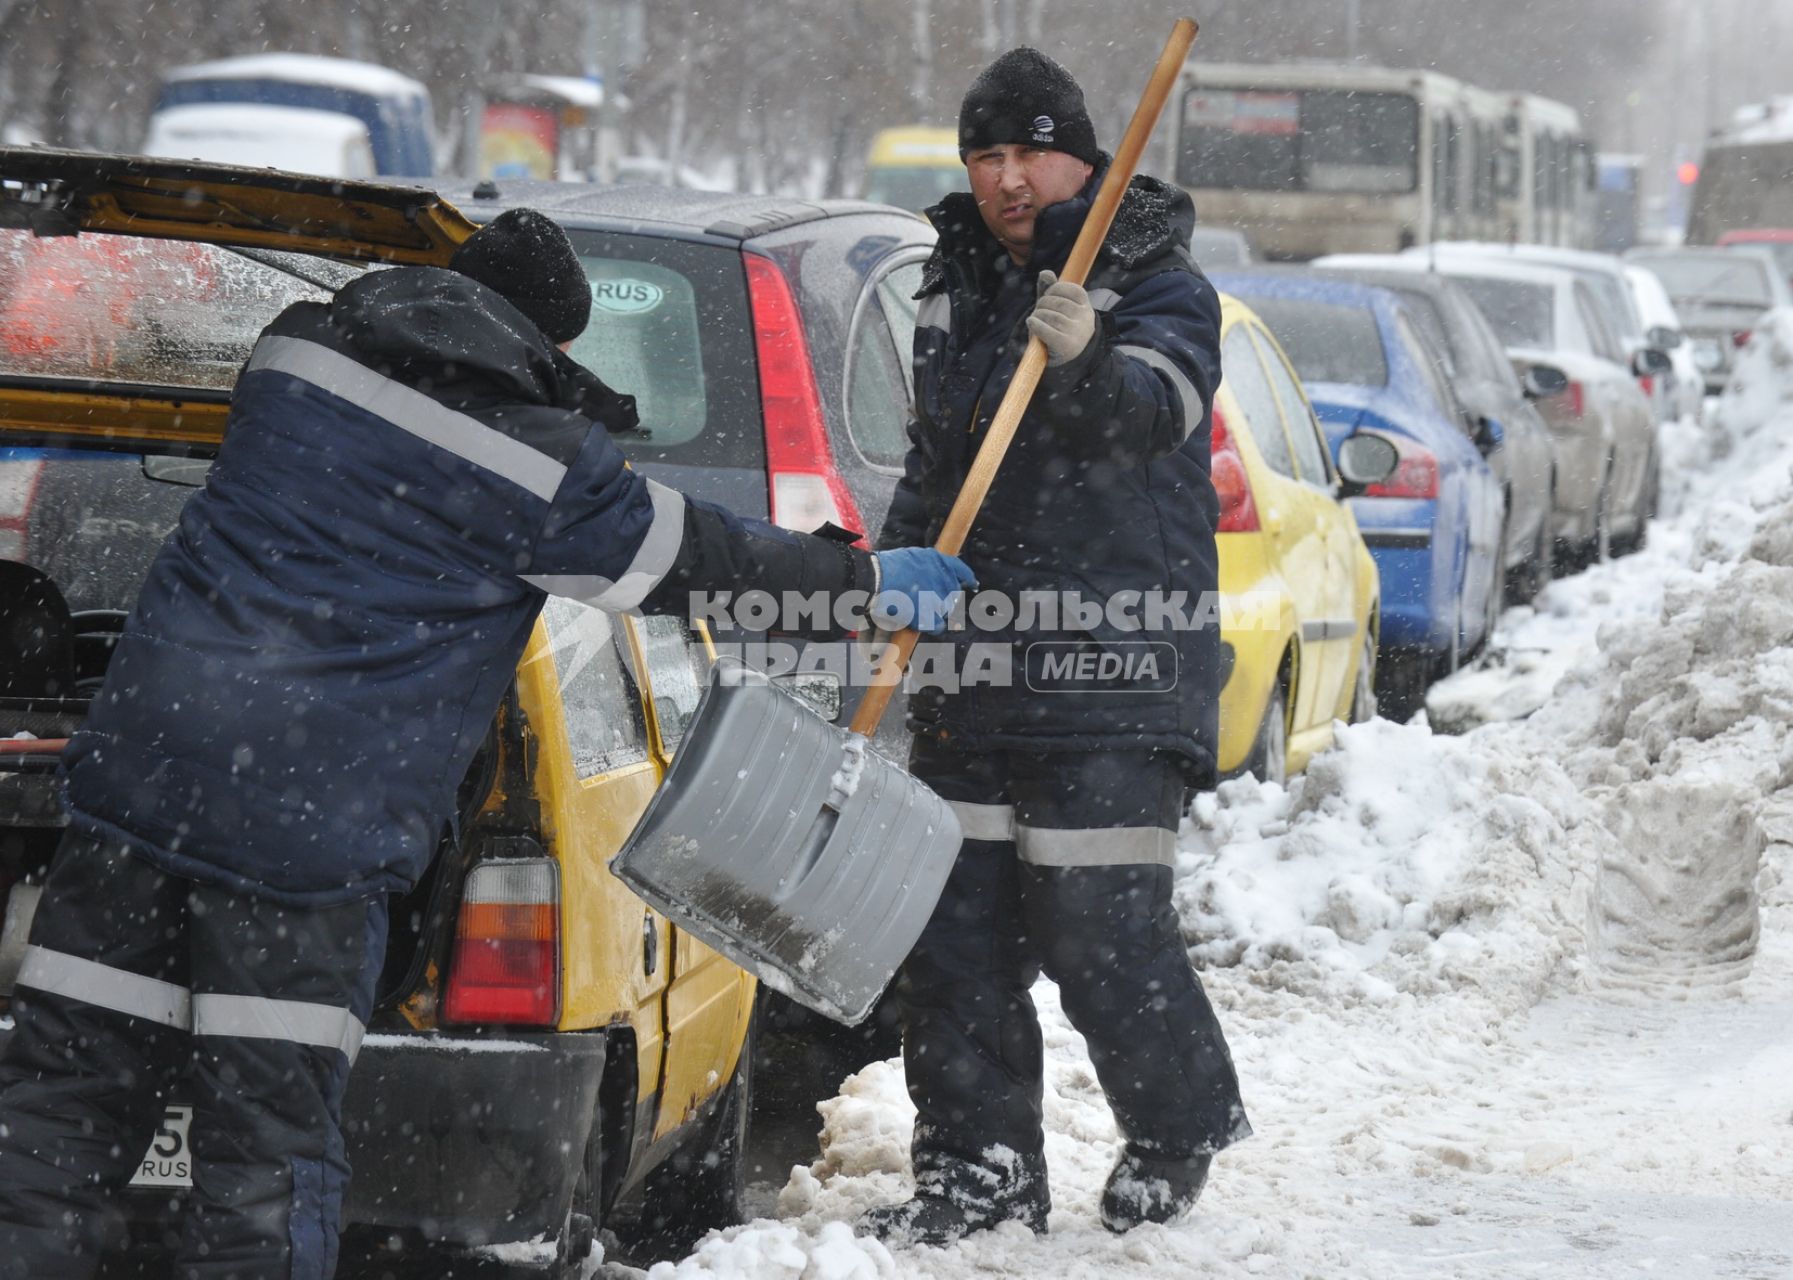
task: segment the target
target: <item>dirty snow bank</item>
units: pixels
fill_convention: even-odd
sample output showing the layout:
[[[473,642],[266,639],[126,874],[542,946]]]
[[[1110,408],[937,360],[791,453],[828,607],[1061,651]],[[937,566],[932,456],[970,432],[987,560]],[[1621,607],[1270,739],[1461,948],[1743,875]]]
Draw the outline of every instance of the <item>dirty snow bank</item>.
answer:
[[[1047,982],[1036,988],[1047,1047],[1047,1145],[1055,1207],[1045,1238],[1012,1226],[945,1249],[896,1250],[852,1236],[845,1223],[869,1205],[906,1195],[909,1110],[898,1062],[873,1064],[825,1105],[822,1159],[793,1173],[779,1200],[780,1220],[737,1227],[651,1275],[848,1280],[899,1275],[1466,1277],[1793,1274],[1793,838],[1793,357],[1793,316],[1759,329],[1710,433],[1682,423],[1664,449],[1680,468],[1646,551],[1552,586],[1536,611],[1514,610],[1502,623],[1507,661],[1445,691],[1469,731],[1454,737],[1380,721],[1350,728],[1287,791],[1242,780],[1205,799],[1183,836],[1176,900],[1192,950],[1231,1041],[1257,1136],[1222,1155],[1203,1203],[1187,1222],[1115,1238],[1099,1228],[1094,1207],[1116,1138],[1082,1045]]]

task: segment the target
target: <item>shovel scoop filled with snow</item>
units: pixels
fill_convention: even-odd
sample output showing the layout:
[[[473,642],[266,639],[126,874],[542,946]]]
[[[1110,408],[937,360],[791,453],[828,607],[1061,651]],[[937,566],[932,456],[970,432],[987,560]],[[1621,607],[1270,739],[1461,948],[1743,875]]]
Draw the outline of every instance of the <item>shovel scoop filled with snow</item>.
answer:
[[[962,832],[949,806],[932,791],[871,749],[863,736],[826,722],[799,699],[738,664],[719,661],[666,778],[611,868],[624,883],[673,922],[792,1000],[850,1026],[864,1019],[907,955],[930,917],[957,856]]]

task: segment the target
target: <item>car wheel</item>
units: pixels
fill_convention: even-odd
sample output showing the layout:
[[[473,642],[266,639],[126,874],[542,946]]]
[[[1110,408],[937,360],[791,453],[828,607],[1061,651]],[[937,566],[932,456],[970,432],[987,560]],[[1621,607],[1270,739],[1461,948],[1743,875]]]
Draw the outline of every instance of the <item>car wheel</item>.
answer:
[[[619,1232],[632,1254],[660,1257],[686,1253],[706,1232],[742,1223],[745,1217],[747,1186],[747,1132],[752,1110],[753,1068],[759,1021],[757,1005],[734,1074],[712,1111],[677,1152],[647,1175],[640,1193],[640,1210]]]
[[[1287,763],[1288,735],[1288,699],[1284,681],[1279,678],[1273,686],[1247,769],[1261,781],[1286,785],[1288,776]]]
[[[1353,688],[1353,693],[1348,722],[1355,724],[1366,722],[1376,716],[1378,709],[1375,687],[1377,652],[1376,638],[1372,630],[1366,629]]]
[[[1374,677],[1377,713],[1384,718],[1397,723],[1406,723],[1423,704],[1434,663],[1430,652],[1424,649],[1384,648],[1378,654]]]

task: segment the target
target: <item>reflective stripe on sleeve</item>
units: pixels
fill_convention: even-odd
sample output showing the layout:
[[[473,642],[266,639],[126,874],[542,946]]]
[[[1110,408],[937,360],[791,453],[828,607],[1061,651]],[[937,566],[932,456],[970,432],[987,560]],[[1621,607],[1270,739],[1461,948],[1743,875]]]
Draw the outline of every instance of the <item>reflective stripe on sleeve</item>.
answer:
[[[672,569],[683,545],[686,504],[681,492],[646,479],[653,510],[651,524],[624,574],[614,581],[598,575],[523,575],[523,580],[552,595],[568,597],[615,613],[635,609]]]
[[[383,376],[344,355],[304,339],[270,336],[258,342],[245,372],[265,370],[284,373],[344,399],[404,431],[509,480],[547,502],[552,500],[568,469],[556,459],[465,414],[448,408],[418,390]]]
[[[352,1065],[366,1030],[363,1023],[346,1009],[309,1002],[230,994],[200,993],[192,996],[194,1035],[226,1036],[287,1041],[321,1049],[341,1051]]]
[[[1203,419],[1203,403],[1194,386],[1185,374],[1168,357],[1148,347],[1118,343],[1115,348],[1117,352],[1134,358],[1167,376],[1182,404],[1185,438]]]
[[[1093,309],[1097,311],[1110,311],[1119,303],[1122,295],[1111,289],[1100,288],[1087,291],[1087,297]]]
[[[983,841],[1012,841],[1015,837],[1013,805],[1003,804],[982,804],[949,800],[949,806],[960,823],[962,838]]]
[[[19,985],[184,1030],[191,1025],[191,998],[188,988],[51,949],[28,945],[16,981]]]
[[[1174,865],[1176,833],[1160,827],[1136,827],[1093,829],[1067,829],[1035,828],[1017,824],[1015,837],[1020,860],[1033,865],[1057,867],[1091,867],[1141,864]]]

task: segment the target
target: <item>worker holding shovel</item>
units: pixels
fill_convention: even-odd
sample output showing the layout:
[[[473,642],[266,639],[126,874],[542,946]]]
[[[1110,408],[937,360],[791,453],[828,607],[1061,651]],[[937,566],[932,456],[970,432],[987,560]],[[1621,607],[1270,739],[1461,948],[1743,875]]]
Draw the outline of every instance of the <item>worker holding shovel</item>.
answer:
[[[885,547],[933,542],[943,527],[1031,335],[1046,347],[1038,388],[963,547],[984,594],[954,643],[1008,653],[1008,678],[914,692],[911,771],[952,805],[965,838],[938,907],[898,976],[908,1088],[916,1106],[913,1200],[870,1210],[861,1226],[894,1242],[942,1244],[1011,1219],[1043,1231],[1049,1208],[1042,1130],[1042,1036],[1028,990],[1042,971],[1058,982],[1066,1014],[1084,1037],[1124,1143],[1100,1204],[1110,1230],[1175,1219],[1197,1200],[1213,1154],[1250,1133],[1223,1032],[1185,953],[1170,898],[1176,834],[1188,788],[1212,785],[1217,733],[1219,623],[1197,604],[1216,590],[1215,497],[1209,475],[1210,404],[1220,380],[1218,297],[1185,251],[1194,215],[1182,191],[1143,176],[1126,187],[1086,287],[1060,280],[1108,165],[1073,77],[1051,59],[1024,47],[1001,56],[975,80],[960,107],[960,147],[971,187],[927,211],[941,238],[924,274],[915,340],[916,408],[907,463],[880,540]],[[1140,153],[1131,128],[1124,153]]]

